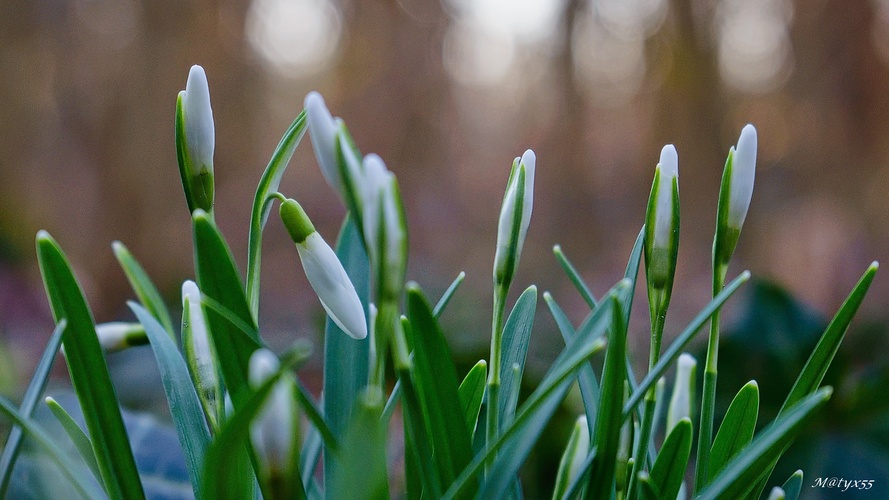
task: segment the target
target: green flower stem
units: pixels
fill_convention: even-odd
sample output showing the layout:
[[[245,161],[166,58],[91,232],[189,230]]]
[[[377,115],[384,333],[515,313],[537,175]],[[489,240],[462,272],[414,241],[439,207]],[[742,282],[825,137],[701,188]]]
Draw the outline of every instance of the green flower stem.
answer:
[[[500,378],[504,313],[506,297],[508,286],[499,286],[494,290],[494,295],[491,342],[490,365],[487,392],[487,418],[486,437],[487,443],[495,442],[499,434],[500,417],[499,412],[499,395],[501,382]],[[492,455],[489,464],[493,463],[495,455]]]
[[[369,386],[378,388],[383,393],[385,386],[385,361],[390,339],[394,340],[393,355],[403,364],[406,357],[407,347],[403,334],[399,337],[396,332],[400,331],[395,325],[399,320],[397,306],[395,302],[388,300],[383,300],[380,305],[375,324],[373,341],[376,354],[370,361],[372,365],[370,375]]]
[[[719,318],[720,310],[716,310],[711,319],[710,332],[706,357],[702,394],[702,400],[696,470],[694,492],[701,490],[708,482],[709,461],[712,441],[716,386],[719,337]],[[727,270],[727,262],[721,262],[717,261],[714,266],[713,289],[714,296],[720,292],[724,286]]]

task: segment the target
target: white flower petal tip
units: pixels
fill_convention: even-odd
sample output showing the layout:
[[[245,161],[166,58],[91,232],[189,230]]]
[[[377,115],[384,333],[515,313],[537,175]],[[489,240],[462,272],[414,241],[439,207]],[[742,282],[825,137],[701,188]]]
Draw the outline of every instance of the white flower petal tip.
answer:
[[[268,349],[261,348],[254,351],[249,360],[248,374],[250,383],[253,387],[257,387],[261,385],[273,375],[277,372],[280,367],[280,363],[276,355]]]
[[[321,94],[313,90],[306,97],[304,103],[311,139],[322,173],[327,181],[338,193],[342,193],[342,185],[338,171],[336,156],[336,138],[339,127],[337,122],[330,113]]]
[[[668,144],[663,147],[660,154],[660,159],[661,175],[665,178],[672,178],[678,176],[678,155],[674,145]]]
[[[211,105],[208,81],[204,69],[198,65],[194,65],[190,69],[182,101],[185,121],[185,133],[188,152],[193,170],[192,174],[197,175],[204,172],[213,173],[213,157],[215,146],[215,129]]]
[[[296,244],[306,276],[326,311],[333,321],[346,333],[352,337],[359,340],[367,338],[367,322],[363,307],[353,285],[336,254],[317,232],[313,232],[305,240],[304,244]]]
[[[754,125],[748,124],[742,130],[734,154],[732,169],[731,186],[729,198],[729,207],[727,223],[731,228],[740,229],[744,222],[751,201],[754,183],[757,154],[757,133]]]
[[[676,149],[671,143],[662,147],[658,167],[660,174],[657,189],[657,200],[655,216],[654,235],[652,243],[652,248],[669,248],[671,244],[671,236],[674,230],[674,204],[673,191],[674,179],[678,179],[678,155]]]
[[[682,353],[679,357],[677,363],[678,376],[683,375],[687,377],[693,369],[697,366],[697,362],[695,358],[691,355],[687,353]]]
[[[513,168],[507,186],[499,218],[497,244],[495,253],[494,276],[495,283],[499,286],[507,284],[511,279],[519,260],[529,225],[533,207],[533,192],[536,167],[536,154],[528,148],[520,158],[516,158],[513,163]],[[518,229],[514,226],[516,211],[520,211],[521,215]],[[520,177],[523,177],[524,187],[520,197],[518,191]]]

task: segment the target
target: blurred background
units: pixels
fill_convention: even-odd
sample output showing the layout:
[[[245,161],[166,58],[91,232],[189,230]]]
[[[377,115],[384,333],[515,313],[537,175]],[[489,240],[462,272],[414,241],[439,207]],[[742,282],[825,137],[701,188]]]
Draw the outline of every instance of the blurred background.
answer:
[[[871,261],[889,259],[889,0],[307,0],[197,1],[3,0],[0,5],[0,338],[6,360],[0,364],[6,393],[18,393],[52,328],[32,246],[37,230],[48,229],[69,253],[99,322],[129,318],[124,301],[133,297],[109,247],[114,239],[126,243],[175,308],[182,280],[193,277],[190,223],[177,169],[173,129],[175,100],[192,64],[202,64],[208,74],[216,124],[217,219],[240,265],[245,265],[249,211],[257,181],[282,133],[299,112],[307,91],[320,90],[332,112],[344,118],[363,153],[379,153],[401,181],[412,241],[409,274],[435,298],[461,270],[467,279],[444,320],[457,357],[467,364],[486,354],[490,320],[491,270],[499,206],[512,159],[531,147],[538,155],[534,215],[512,296],[531,283],[551,292],[576,323],[586,314],[585,306],[552,257],[552,246],[559,243],[598,295],[620,278],[642,218],[661,145],[675,143],[680,157],[682,240],[667,336],[672,338],[709,298],[711,247],[718,187],[726,154],[746,122],[759,131],[759,162],[754,197],[730,276],[748,268],[760,279],[726,314],[727,332],[744,355],[764,363],[740,363],[737,385],[726,375],[726,398],[754,375],[790,385],[821,328]],[[844,444],[849,415],[882,416],[889,399],[879,390],[889,378],[885,353],[889,281],[878,275],[841,354],[846,357],[831,415],[816,434]],[[298,337],[320,341],[321,308],[308,289],[291,242],[273,216],[265,234],[261,326],[273,345],[285,346]],[[345,212],[318,170],[308,139],[303,142],[285,175],[281,191],[301,201],[327,240],[333,242]],[[532,384],[562,347],[559,335],[541,303],[527,372]],[[641,304],[632,323],[633,354],[647,357],[647,308]],[[887,472],[888,423],[865,440]],[[830,455],[820,448],[800,454],[813,460]],[[563,443],[568,429],[558,428],[552,440]],[[866,383],[875,388],[863,396],[856,391]]]

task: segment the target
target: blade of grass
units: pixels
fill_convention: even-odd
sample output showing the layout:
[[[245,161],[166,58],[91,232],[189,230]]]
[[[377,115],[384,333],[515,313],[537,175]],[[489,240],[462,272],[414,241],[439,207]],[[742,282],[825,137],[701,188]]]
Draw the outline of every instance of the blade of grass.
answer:
[[[500,422],[507,422],[513,418],[518,401],[518,396],[536,311],[537,297],[537,287],[533,285],[525,290],[517,301],[507,320],[503,330],[501,371],[500,376],[502,392],[506,397],[499,398]],[[519,370],[513,370],[516,365]]]
[[[785,500],[797,500],[799,497],[802,489],[803,481],[803,470],[797,470],[785,482],[782,487],[785,492]]]
[[[51,397],[46,397],[44,401],[69,438],[80,456],[92,472],[97,481],[101,482],[101,475],[95,455],[92,448],[92,442],[80,427],[65,409],[55,400]]]
[[[740,498],[745,495],[755,486],[758,479],[767,471],[798,433],[811,419],[815,412],[827,402],[832,393],[831,387],[825,387],[806,397],[782,414],[765,429],[723,469],[699,495],[700,500],[723,498]]]
[[[479,360],[467,374],[459,386],[458,390],[461,406],[467,429],[470,435],[470,442],[475,433],[481,408],[483,402],[486,383],[487,371],[487,364],[485,360]]]
[[[53,314],[57,322],[64,318],[68,321],[63,337],[69,373],[82,409],[102,477],[109,495],[112,499],[123,498],[144,498],[144,494],[103,352],[96,334],[93,317],[66,257],[54,239],[45,230],[37,234],[37,251],[41,272]]]
[[[691,452],[693,433],[691,420],[687,417],[678,422],[666,438],[650,472],[651,483],[660,494],[662,498],[676,498],[682,484]]]
[[[597,302],[593,294],[575,267],[564,254],[560,245],[553,246],[553,253],[556,259],[565,272],[569,279],[578,291],[591,310],[596,308]]]
[[[657,363],[639,384],[636,390],[632,392],[630,398],[624,405],[623,418],[626,419],[642,399],[645,393],[673,364],[694,336],[709,319],[742,284],[749,280],[751,274],[746,270],[731,282],[704,307],[664,352]]]
[[[134,292],[141,303],[161,324],[166,332],[174,339],[175,331],[171,316],[164,302],[160,293],[143,268],[121,241],[114,241],[112,245],[112,249]]]
[[[355,340],[340,329],[332,320],[328,318],[325,331],[323,383],[323,413],[332,433],[338,440],[342,438],[352,419],[353,407],[360,393],[368,383],[369,363],[369,339]],[[347,216],[341,229],[336,247],[336,253],[354,286],[364,308],[366,317],[370,316],[367,308],[370,286],[370,264],[357,227],[351,216]],[[323,455],[324,485],[332,484],[334,474],[338,464],[329,454],[330,450],[325,449]],[[331,489],[325,485],[325,495],[331,495]]]
[[[461,271],[457,277],[445,291],[437,303],[433,311],[434,318],[439,318],[442,313],[449,303],[455,293],[464,280],[466,273]]]
[[[84,476],[81,472],[57,447],[52,438],[39,426],[27,417],[20,413],[10,401],[0,395],[0,411],[7,416],[18,426],[23,429],[26,435],[32,438],[58,467],[74,488],[75,492],[82,498],[87,499],[102,498],[104,493],[88,481],[84,481]]]
[[[338,443],[336,438],[325,420],[311,394],[300,381],[296,381],[298,390],[296,395],[297,401],[306,413],[307,418],[319,433],[325,447],[333,452],[337,452],[338,448]]]
[[[342,456],[342,467],[338,467],[332,483],[328,486],[330,498],[341,499],[352,499],[385,500],[389,498],[388,480],[386,469],[386,430],[382,423],[381,415],[383,406],[382,393],[365,394],[360,397],[353,418],[343,438],[344,449],[350,451]]]
[[[716,435],[712,446],[709,465],[710,469],[709,477],[715,477],[726,464],[742,449],[752,441],[758,416],[759,402],[759,390],[756,381],[751,381],[744,385],[735,396],[728,409]]]
[[[246,294],[253,317],[258,319],[261,260],[262,233],[270,212],[274,198],[274,194],[278,191],[282,177],[290,161],[306,130],[306,112],[302,111],[284,133],[259,181],[252,206],[249,234]]]
[[[30,418],[46,387],[55,358],[61,344],[63,334],[67,321],[63,318],[55,328],[39,361],[25,393],[18,411],[26,418]],[[24,435],[22,429],[15,424],[11,429],[0,459],[0,498],[5,498],[14,466],[19,453]]]
[[[402,396],[403,389],[402,388],[401,379],[395,381],[396,382],[383,409],[382,416],[381,418],[386,422],[390,422],[398,403]]]
[[[202,498],[201,474],[204,456],[210,441],[210,434],[205,421],[203,409],[194,387],[186,364],[175,343],[167,334],[163,327],[150,312],[132,300],[128,305],[145,329],[160,372],[161,378],[174,426],[185,457],[186,466],[196,498]]]
[[[299,466],[302,473],[302,480],[304,484],[308,490],[312,489],[310,485],[314,485],[314,473],[316,469],[318,461],[320,458],[323,442],[319,432],[316,428],[312,427],[307,434],[305,442],[301,452]],[[309,494],[310,499],[312,494]]]

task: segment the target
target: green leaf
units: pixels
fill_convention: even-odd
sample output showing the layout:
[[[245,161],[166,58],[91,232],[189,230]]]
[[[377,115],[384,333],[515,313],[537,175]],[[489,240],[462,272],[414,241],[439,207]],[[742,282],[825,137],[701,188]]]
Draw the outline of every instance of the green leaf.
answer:
[[[210,441],[210,435],[205,421],[202,406],[194,387],[186,364],[175,343],[166,333],[163,326],[144,308],[133,302],[128,302],[129,306],[144,327],[155,357],[175,428],[184,453],[186,465],[196,498],[202,498],[201,473],[204,456]]]
[[[740,498],[748,493],[756,484],[758,479],[767,472],[800,431],[808,424],[815,412],[825,404],[832,394],[831,387],[825,387],[806,397],[782,414],[765,429],[724,468],[699,495],[699,499],[704,500],[722,498]]]
[[[344,449],[349,451],[342,456],[343,464],[338,469],[329,488],[330,498],[341,499],[361,499],[384,500],[389,498],[388,483],[386,468],[386,428],[380,423],[383,405],[382,394],[363,394],[359,399],[356,411],[344,437]]]
[[[665,351],[656,364],[639,384],[624,406],[624,418],[627,418],[641,400],[645,393],[673,364],[694,336],[709,319],[742,284],[749,280],[751,274],[747,270],[732,281],[703,308]]]
[[[470,442],[474,434],[476,429],[485,391],[487,372],[487,364],[485,360],[479,360],[467,374],[459,386],[458,391],[461,406],[467,429],[470,435]]]
[[[306,413],[308,419],[319,433],[323,443],[329,450],[336,452],[338,449],[337,439],[333,434],[326,422],[311,394],[300,381],[297,381],[297,392],[296,397],[299,404]]]
[[[758,416],[759,402],[759,390],[756,381],[750,381],[741,388],[731,403],[727,411],[714,440],[711,451],[708,477],[715,477],[724,466],[742,449],[750,443],[753,437]]]
[[[594,435],[599,393],[599,385],[591,365],[589,363],[581,367],[578,377],[578,382],[588,424],[590,435]],[[575,335],[573,326],[565,313],[548,292],[544,292],[544,301],[546,302],[566,345],[568,345]]]
[[[561,499],[567,491],[572,479],[577,473],[582,463],[577,463],[580,458],[585,458],[589,449],[589,433],[584,415],[576,422],[562,455],[556,477],[552,498],[555,500]]]
[[[465,278],[465,272],[461,272],[457,277],[445,291],[434,308],[433,313],[436,318],[439,318],[442,313]]]
[[[683,481],[691,451],[692,443],[692,424],[690,418],[683,418],[676,425],[666,438],[650,472],[651,481],[663,498],[676,498]]]
[[[369,363],[369,337],[363,340],[354,339],[341,330],[332,320],[328,318],[325,331],[323,385],[323,414],[333,434],[338,440],[342,438],[352,419],[353,407],[360,393],[368,383]],[[346,218],[338,238],[336,252],[356,290],[364,308],[366,317],[370,317],[367,308],[370,278],[370,267],[367,255],[357,226],[350,216]],[[330,450],[325,449],[323,457],[324,463],[324,484],[332,484],[334,473],[339,464],[329,456]],[[330,495],[330,488],[325,488],[325,494]]]
[[[797,500],[799,497],[802,489],[804,476],[802,470],[798,470],[790,476],[783,485],[782,487],[785,493],[786,500]]]
[[[613,309],[611,329],[603,367],[602,388],[597,412],[598,416],[595,432],[591,437],[599,453],[593,464],[586,492],[593,498],[609,498],[613,489],[616,467],[616,458],[618,453],[620,433],[623,422],[621,412],[623,405],[626,371],[627,328],[618,296],[614,292],[608,297]]]
[[[585,460],[579,469],[578,473],[574,476],[565,493],[562,497],[562,500],[571,500],[577,498],[582,498],[581,494],[586,481],[585,479],[595,459],[598,450],[594,447],[588,454]]]
[[[591,310],[597,306],[597,302],[594,296],[575,267],[564,254],[560,245],[553,246],[553,252],[557,260],[565,272],[569,279],[578,291]]]
[[[432,498],[441,498],[441,487],[433,458],[433,452],[430,434],[425,421],[418,392],[413,382],[411,372],[406,368],[400,368],[397,373],[402,387],[403,417],[403,423],[405,431],[405,463],[406,471],[416,472],[406,480],[407,494],[408,498],[414,499],[426,495]],[[404,328],[405,332],[410,330],[409,326]]]
[[[409,326],[408,332],[413,348],[413,375],[425,419],[428,424],[436,467],[441,484],[450,484],[468,463],[472,455],[470,433],[465,423],[465,418],[458,391],[459,382],[449,347],[428,303],[419,289],[410,285],[407,295]]]
[[[302,473],[302,481],[308,491],[314,484],[314,473],[321,453],[323,442],[319,432],[316,428],[312,427],[307,434],[300,456],[299,467]],[[309,494],[310,499],[312,494]]]
[[[81,498],[88,499],[103,498],[105,494],[89,481],[85,481],[85,476],[70,459],[59,450],[52,437],[47,434],[42,428],[18,411],[12,403],[0,395],[0,411],[11,419],[18,426],[23,429],[25,434],[33,439],[39,446],[59,468],[65,477],[69,480],[75,491]]]
[[[780,413],[792,406],[806,396],[814,392],[819,386],[841,344],[850,323],[863,300],[873,280],[879,264],[874,261],[868,268],[842,305],[830,323],[814,349],[782,406]]]
[[[613,310],[610,301],[605,301],[593,314],[587,328],[578,333],[553,364],[538,387],[524,403],[513,420],[499,437],[481,454],[476,457],[449,489],[446,498],[451,498],[465,487],[469,478],[476,474],[483,463],[496,454],[497,459],[491,469],[498,472],[489,476],[480,494],[480,498],[499,498],[509,488],[516,474],[552,416],[570,388],[580,368],[594,354],[605,347],[602,335],[611,321]],[[613,290],[619,295],[630,293],[628,282],[622,280]]]
[[[107,492],[112,499],[123,498],[144,498],[144,494],[109,374],[103,352],[97,337],[93,317],[66,257],[54,239],[45,230],[37,234],[37,252],[44,283],[55,320],[67,319],[68,323],[63,335],[63,339],[69,371],[74,388],[81,405],[99,467]]]
[[[254,319],[249,309],[237,268],[227,244],[210,216],[202,210],[196,210],[193,215],[194,248],[197,283],[203,297],[202,302],[210,336],[212,340],[222,376],[235,408],[240,408],[248,392],[247,376],[250,356],[261,344]],[[206,306],[206,298],[216,301],[250,329],[245,336],[236,324],[224,316],[215,308]]]
[[[652,482],[652,479],[647,472],[643,471],[638,473],[639,497],[644,500],[651,500],[666,499],[671,497],[662,494]]]
[[[120,241],[112,242],[113,251],[130,284],[142,305],[160,322],[164,329],[173,339],[175,331],[171,316],[162,298],[160,293],[143,268],[124,245]]]
[[[519,298],[508,318],[503,330],[502,359],[500,369],[501,388],[505,397],[499,398],[500,422],[507,422],[513,418],[518,401],[518,395],[520,386],[536,311],[537,291],[536,286],[532,285],[525,290]],[[517,366],[518,370],[513,369]]]
[[[259,181],[252,206],[249,235],[246,293],[253,316],[258,319],[260,287],[262,232],[270,212],[275,194],[278,190],[282,177],[290,161],[306,130],[306,112],[302,111],[284,133]]]
[[[65,409],[51,397],[46,397],[45,402],[50,410],[65,432],[68,436],[78,453],[92,472],[95,478],[101,482],[101,475],[92,446],[92,442],[80,427]]]
[[[26,418],[30,418],[40,398],[46,387],[55,358],[61,344],[63,334],[67,321],[63,318],[55,328],[40,359],[23,398],[18,412]],[[22,429],[18,426],[14,425],[10,431],[0,462],[0,498],[6,498],[7,490],[14,466],[18,457],[24,435]]]

